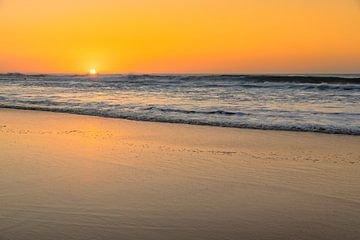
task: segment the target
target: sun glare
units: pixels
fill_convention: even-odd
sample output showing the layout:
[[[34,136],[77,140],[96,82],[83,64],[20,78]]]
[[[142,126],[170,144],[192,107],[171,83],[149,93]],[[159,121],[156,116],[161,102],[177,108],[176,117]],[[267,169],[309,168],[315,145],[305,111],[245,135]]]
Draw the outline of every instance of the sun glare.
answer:
[[[97,73],[96,69],[90,69],[89,72],[90,75],[96,75]]]

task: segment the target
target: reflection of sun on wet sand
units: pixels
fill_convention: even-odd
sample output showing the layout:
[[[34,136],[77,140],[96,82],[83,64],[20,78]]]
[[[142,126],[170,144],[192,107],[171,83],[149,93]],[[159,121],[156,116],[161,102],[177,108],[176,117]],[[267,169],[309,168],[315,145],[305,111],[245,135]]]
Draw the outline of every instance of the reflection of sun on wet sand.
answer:
[[[360,164],[360,137],[336,135],[231,129],[171,124],[150,123],[63,114],[2,109],[0,113],[0,239],[253,239],[357,239],[360,235]]]

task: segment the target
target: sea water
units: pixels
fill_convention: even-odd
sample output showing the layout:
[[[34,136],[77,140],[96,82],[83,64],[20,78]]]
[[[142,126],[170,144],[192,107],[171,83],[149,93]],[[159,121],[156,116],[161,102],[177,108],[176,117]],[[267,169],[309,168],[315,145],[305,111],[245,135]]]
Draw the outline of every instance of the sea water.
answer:
[[[148,121],[219,126],[225,127],[319,132],[343,134],[360,135],[360,75],[330,75],[313,76],[305,75],[281,76],[247,75],[139,75],[99,75],[95,77],[84,75],[27,75],[14,73],[0,74],[0,107],[7,108],[39,110]]]

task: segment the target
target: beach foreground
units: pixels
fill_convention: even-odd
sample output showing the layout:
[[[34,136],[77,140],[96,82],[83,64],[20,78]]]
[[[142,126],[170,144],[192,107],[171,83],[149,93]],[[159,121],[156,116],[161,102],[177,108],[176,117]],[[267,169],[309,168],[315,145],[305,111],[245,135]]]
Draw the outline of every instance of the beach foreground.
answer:
[[[356,136],[253,130],[143,122],[46,112],[0,109],[0,239],[157,239],[328,239],[360,239],[360,137]]]

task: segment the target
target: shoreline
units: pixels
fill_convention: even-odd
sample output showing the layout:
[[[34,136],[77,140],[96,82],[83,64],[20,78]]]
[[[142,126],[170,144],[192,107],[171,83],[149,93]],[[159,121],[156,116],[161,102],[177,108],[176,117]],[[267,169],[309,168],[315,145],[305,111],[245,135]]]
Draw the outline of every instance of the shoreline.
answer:
[[[40,111],[0,109],[0,238],[17,240],[34,239],[145,239],[235,239],[280,240],[291,239],[321,240],[356,239],[360,234],[358,227],[360,222],[360,138],[356,136],[284,131],[270,131],[134,121],[129,120]]]
[[[84,113],[69,111],[54,109],[50,109],[39,107],[41,108],[33,107],[19,107],[1,106],[0,104],[0,109],[8,109],[24,111],[38,111],[43,112],[58,113],[76,115],[83,116],[96,117],[110,119],[129,120],[127,121],[147,122],[160,123],[171,124],[188,125],[195,126],[216,127],[221,128],[253,130],[268,131],[279,131],[301,133],[315,133],[331,135],[357,136],[360,136],[360,134],[354,133],[348,133],[332,132],[320,130],[314,129],[316,130],[296,129],[289,129],[283,128],[275,129],[271,127],[261,128],[247,126],[243,127],[239,127],[222,125],[217,125],[202,123],[197,123],[195,122],[191,123],[178,121],[164,120],[138,119],[130,117],[116,117],[101,115]]]

